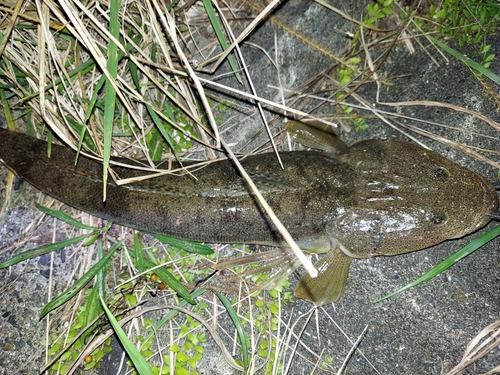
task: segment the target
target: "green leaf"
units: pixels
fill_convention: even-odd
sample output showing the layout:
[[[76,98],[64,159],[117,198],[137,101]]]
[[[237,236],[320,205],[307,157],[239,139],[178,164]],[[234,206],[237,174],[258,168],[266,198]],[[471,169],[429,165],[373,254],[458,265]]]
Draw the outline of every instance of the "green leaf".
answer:
[[[103,139],[103,197],[106,198],[106,188],[108,177],[108,173],[111,151],[111,144],[114,122],[116,99],[117,93],[112,81],[117,79],[117,69],[119,58],[117,45],[112,38],[108,42],[107,55],[108,58],[106,66],[110,77],[106,76],[104,104]],[[121,0],[110,0],[109,25],[109,32],[115,39],[119,40],[120,34],[119,12],[121,5]]]
[[[392,10],[389,8],[382,8],[381,11],[384,15],[385,16],[390,15],[392,14]]]
[[[494,59],[495,55],[496,54],[491,54],[487,56],[486,56],[483,61],[486,62],[490,62]]]
[[[167,131],[163,123],[153,108],[148,104],[146,104],[146,108],[149,114],[157,129],[163,137],[168,144],[177,160],[179,163],[181,162],[176,152],[175,143],[175,142]]]
[[[431,279],[443,272],[488,242],[500,235],[500,224],[474,240],[464,247],[447,258],[416,280],[400,289],[385,296],[373,302],[373,303],[377,303],[391,297],[417,285],[423,282]]]
[[[243,364],[244,368],[247,368],[249,361],[249,351],[247,343],[247,337],[243,328],[242,323],[237,314],[234,310],[229,300],[223,295],[219,292],[213,289],[210,290],[215,293],[222,303],[228,312],[231,318],[236,329],[242,350],[243,356]]]
[[[101,234],[102,233],[95,233],[95,231],[93,235],[92,236],[92,232],[90,237],[86,242],[82,243],[83,248],[84,247],[88,247],[98,239],[100,238]],[[102,232],[107,232],[112,224],[110,221],[101,231]]]
[[[483,35],[481,33],[477,33],[474,37],[473,39],[473,43],[478,43],[483,39]],[[471,39],[469,35],[467,39],[467,40],[469,44],[471,43],[470,40]]]
[[[500,84],[500,76],[497,75],[474,61],[448,46],[444,43],[429,35],[428,37],[432,42],[436,44],[442,49],[475,70],[489,78],[498,84]]]
[[[2,87],[0,90],[0,99],[2,106],[2,112],[4,115],[5,121],[8,125],[8,127],[12,129],[14,125],[14,121],[13,116],[11,109],[10,104],[8,101],[7,96],[5,91]]]
[[[224,51],[228,49],[229,46],[227,42],[223,31],[215,13],[215,11],[212,5],[211,0],[202,0],[205,10],[206,11],[212,26],[215,32],[221,46]],[[238,72],[238,68],[235,62],[234,58],[231,53],[228,57],[228,61],[230,65],[235,76],[240,83],[242,82],[241,78]]]
[[[367,10],[371,15],[376,16],[378,13],[379,5],[377,4],[373,4],[375,5],[368,4],[367,6]]]
[[[92,292],[89,298],[86,310],[85,323],[87,325],[97,317],[102,311],[102,310],[98,301],[98,296],[100,295],[105,296],[105,290],[106,292],[105,284],[106,268],[105,264],[98,273],[96,279]],[[97,246],[98,258],[99,260],[105,257],[103,249],[103,244],[102,239],[99,239]]]
[[[434,4],[431,4],[429,10],[429,17],[432,19],[433,18],[435,14],[436,8]]]
[[[176,158],[179,163],[181,162],[176,152],[175,146],[175,142],[172,138],[164,125],[163,121],[160,118],[152,106],[146,103],[146,108],[156,128],[160,133],[169,146],[172,152]],[[138,74],[138,69],[136,64],[131,61],[130,60],[129,65],[131,76],[136,87],[140,87],[140,82]],[[149,151],[150,150],[155,148],[149,147]],[[159,147],[159,152],[163,151]],[[153,159],[155,159],[152,154]]]
[[[129,339],[125,333],[116,319],[108,308],[102,296],[100,296],[100,301],[103,308],[118,339],[123,347],[127,353],[135,368],[140,375],[154,375],[153,371],[146,360],[137,349],[133,343]]]
[[[83,76],[90,71],[95,68],[95,61],[91,60],[87,60],[75,68],[65,73],[64,78],[68,77],[71,79],[76,78],[80,74]],[[64,79],[59,78],[54,81],[48,84],[44,88],[44,92],[48,92],[55,86],[60,86]],[[27,101],[33,98],[40,96],[40,92],[37,91],[23,99]],[[67,86],[67,81],[65,78],[64,81]]]
[[[81,236],[58,242],[41,246],[24,252],[19,254],[4,262],[0,264],[0,269],[8,267],[16,264],[22,261],[30,259],[55,251],[59,250],[65,247],[86,239],[93,234],[87,234]]]
[[[83,125],[73,119],[69,116],[65,116],[66,121],[75,131],[79,133],[78,153],[75,158],[75,164],[78,157],[83,143],[90,149],[94,151],[97,149],[92,139],[86,130],[88,129]],[[99,93],[98,87],[95,88]],[[97,93],[93,94],[97,97]],[[90,112],[89,115],[90,117]]]
[[[447,14],[446,10],[444,9],[442,9],[436,13],[435,16],[437,21],[439,22],[445,19]]]
[[[93,227],[82,223],[78,220],[75,219],[69,215],[63,212],[58,210],[54,210],[47,207],[36,204],[36,207],[43,212],[48,214],[66,223],[78,228],[88,230],[99,230],[99,228]]]
[[[85,115],[84,122],[86,123],[88,119],[89,119],[96,109],[96,104],[101,94],[101,89],[105,82],[106,76],[103,74],[95,85],[92,96],[89,102]],[[138,36],[132,39],[134,43],[130,43],[126,44],[126,49],[127,53],[135,48],[135,43],[139,43],[142,37]],[[125,55],[123,51],[119,50],[118,53],[118,60],[121,60]],[[93,60],[89,60],[89,61],[93,63]],[[86,127],[83,128],[86,129]]]
[[[143,252],[143,248],[142,243],[141,243],[137,232],[135,232],[134,235],[134,240],[135,256],[136,260],[135,264],[139,272],[140,273],[144,272],[147,268],[145,266]]]
[[[83,314],[83,318],[82,327],[86,327],[98,316],[103,312],[102,308],[99,301],[99,291],[101,288],[97,284],[101,282],[96,280],[96,285],[92,289],[90,294],[86,302],[86,308]],[[87,336],[93,331],[93,327],[97,324],[95,323],[85,330],[81,335],[79,340],[84,345]]]
[[[361,62],[361,58],[357,57],[353,57],[349,59],[348,58],[347,62],[353,65],[357,65]]]
[[[168,244],[175,247],[186,251],[192,253],[204,255],[209,255],[214,253],[213,249],[207,246],[197,242],[190,241],[168,236],[157,234],[152,234],[155,238],[159,240],[160,242]]]
[[[88,284],[89,281],[104,267],[106,263],[120,246],[121,246],[122,242],[119,242],[112,247],[107,254],[94,265],[89,271],[73,284],[73,286],[68,289],[64,292],[56,297],[52,300],[45,306],[40,314],[40,320],[47,314],[68,301]]]

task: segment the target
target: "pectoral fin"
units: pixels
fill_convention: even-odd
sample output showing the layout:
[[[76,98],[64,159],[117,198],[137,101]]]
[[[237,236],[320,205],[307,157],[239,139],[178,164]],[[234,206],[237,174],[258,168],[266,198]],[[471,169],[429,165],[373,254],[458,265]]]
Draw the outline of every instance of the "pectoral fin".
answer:
[[[324,255],[319,262],[315,264],[319,274],[316,278],[312,278],[307,274],[303,275],[300,279],[295,290],[295,296],[299,298],[313,302],[317,307],[337,300],[344,292],[352,258],[343,253],[340,249],[334,248]]]
[[[240,273],[238,273],[236,279],[243,280],[252,278],[254,276],[264,273],[269,277],[266,280],[261,282],[251,290],[251,293],[262,290],[270,290],[274,288],[278,285],[300,266],[300,262],[291,250],[282,248],[278,249],[239,257],[223,261],[213,267],[216,269],[222,270],[237,266],[259,262],[264,262],[256,267],[252,267]]]
[[[315,121],[307,122],[308,123],[292,120],[288,120],[285,126],[286,131],[290,134],[292,140],[305,146],[308,147],[319,150],[337,155],[346,151],[348,147],[345,143],[341,141],[339,137],[333,132],[332,128],[320,122]]]

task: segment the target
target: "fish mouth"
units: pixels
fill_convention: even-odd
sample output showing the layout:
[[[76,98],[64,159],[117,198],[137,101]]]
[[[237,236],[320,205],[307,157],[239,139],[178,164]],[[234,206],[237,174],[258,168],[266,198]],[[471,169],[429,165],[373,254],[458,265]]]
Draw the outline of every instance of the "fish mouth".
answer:
[[[483,177],[474,173],[474,178],[472,178],[469,187],[475,190],[474,196],[469,200],[469,213],[466,220],[461,219],[461,221],[464,225],[461,232],[454,237],[450,237],[447,239],[456,238],[460,238],[468,234],[472,233],[486,225],[491,219],[500,220],[499,197],[497,192],[493,184]]]
[[[499,199],[497,191],[500,187],[500,185],[495,185],[485,179],[481,176],[477,175],[477,182],[478,186],[481,190],[483,197],[484,217],[485,215],[488,221],[492,218],[496,220],[500,220],[500,210],[498,210],[499,203]]]
[[[491,210],[488,214],[487,212],[487,216],[495,220],[500,220],[500,211],[498,210]]]

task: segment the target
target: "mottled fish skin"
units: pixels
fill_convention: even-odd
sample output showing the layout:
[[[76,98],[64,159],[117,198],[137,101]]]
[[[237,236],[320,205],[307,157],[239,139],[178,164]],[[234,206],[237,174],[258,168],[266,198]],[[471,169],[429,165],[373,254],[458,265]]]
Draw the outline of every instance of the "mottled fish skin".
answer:
[[[126,187],[108,184],[106,204],[102,204],[102,168],[99,163],[88,158],[80,157],[74,169],[75,153],[69,148],[52,144],[51,158],[47,158],[47,143],[21,134],[0,130],[0,157],[6,166],[41,191],[69,205],[99,217],[141,230],[166,234],[192,240],[219,243],[245,243],[280,244],[283,240],[249,193],[241,194],[241,188],[246,189],[238,172],[230,161],[215,162],[193,173],[196,179],[188,175],[158,177],[139,184],[131,184]],[[332,214],[342,211],[342,197],[349,196],[353,188],[354,172],[349,166],[323,152],[289,152],[281,155],[285,168],[282,172],[274,154],[263,154],[245,158],[242,163],[250,175],[260,177],[278,174],[275,188],[270,181],[261,184],[265,196],[282,221],[288,225],[293,236],[298,239],[323,233]],[[124,168],[113,168],[121,179],[141,174]],[[329,212],[322,218],[317,215],[321,212]]]
[[[243,158],[242,164],[277,215],[304,251],[328,254],[318,263],[320,276],[314,279],[304,274],[297,287],[296,295],[320,305],[334,301],[343,294],[352,258],[365,258],[382,255],[395,255],[423,249],[449,239],[461,237],[482,227],[490,220],[488,213],[498,207],[498,196],[494,187],[484,178],[434,152],[413,144],[389,139],[361,141],[335,155],[323,152],[282,152],[281,159],[285,169],[280,168],[274,154],[261,154]],[[75,154],[70,148],[52,145],[51,157],[47,158],[47,143],[24,135],[0,129],[0,160],[10,169],[43,192],[69,205],[99,217],[137,229],[199,241],[217,243],[249,243],[283,246],[284,240],[261,209],[234,165],[228,160],[212,163],[194,172],[180,176],[165,175],[142,182],[121,186],[108,183],[106,203],[102,203],[102,166],[97,162],[81,156],[74,168]],[[113,167],[119,178],[130,178],[144,173],[125,168]],[[282,268],[291,270],[293,259],[285,256]]]

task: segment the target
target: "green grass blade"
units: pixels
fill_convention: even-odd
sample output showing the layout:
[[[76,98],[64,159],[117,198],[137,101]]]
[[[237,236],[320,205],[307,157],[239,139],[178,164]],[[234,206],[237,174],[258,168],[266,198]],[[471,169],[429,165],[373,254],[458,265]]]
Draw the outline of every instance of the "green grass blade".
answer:
[[[179,157],[176,152],[174,141],[163,125],[163,123],[153,108],[148,104],[146,104],[146,108],[150,116],[156,127],[165,140],[168,144],[172,152],[176,158],[179,163],[181,163],[181,161]]]
[[[6,261],[0,264],[0,269],[8,267],[16,264],[25,260],[31,259],[51,252],[56,251],[68,246],[86,239],[93,234],[87,234],[81,236],[45,245],[29,250],[17,255]]]
[[[492,72],[488,69],[464,55],[450,47],[444,43],[431,36],[427,36],[431,41],[436,44],[442,49],[475,70],[481,74],[489,78],[498,84],[500,84],[500,76],[499,76]]]
[[[111,150],[111,143],[114,123],[116,100],[117,93],[111,81],[106,78],[105,88],[104,111],[104,127],[103,150],[103,198],[106,199],[106,190]],[[110,0],[109,31],[112,36],[118,40],[120,35],[119,12],[121,5],[121,0]],[[108,59],[106,67],[112,79],[116,79],[117,75],[118,57],[118,48],[115,42],[110,38],[108,45]]]
[[[99,230],[99,228],[94,227],[84,224],[67,214],[63,212],[58,210],[54,210],[47,207],[36,204],[37,208],[43,212],[48,214],[66,223],[78,228],[88,230]]]
[[[211,0],[203,0],[203,4],[208,16],[212,26],[215,32],[221,46],[224,51],[228,49],[229,46],[226,40],[225,35],[220,24],[218,19],[215,13]],[[228,55],[228,61],[235,76],[240,83],[242,82],[241,78],[238,72],[238,68],[235,62],[234,58],[232,54]]]
[[[26,116],[26,134],[34,138],[36,134],[35,127],[34,123],[38,123],[38,118],[34,120],[33,112],[31,109],[27,109],[22,115],[22,116]],[[16,117],[21,119],[21,116]]]
[[[385,296],[373,302],[373,303],[377,303],[400,293],[425,281],[427,281],[438,275],[455,264],[462,259],[496,237],[500,235],[500,225],[499,225],[472,241],[461,249],[434,267],[422,276],[421,277],[400,289]]]
[[[82,244],[83,247],[87,247],[89,246],[97,240],[99,239],[102,234],[99,232],[100,233],[96,233],[92,235],[91,235],[87,241],[83,243]],[[104,230],[101,232],[106,232],[107,230],[108,229]]]
[[[143,247],[137,232],[135,232],[134,235],[135,261],[136,259],[135,265],[140,273],[144,272],[147,268],[146,269],[144,260],[143,251]]]
[[[105,82],[105,76],[101,76],[101,77],[95,85],[93,90],[93,94],[89,101],[89,104],[85,113],[84,121],[86,122],[90,117],[95,110],[96,104],[99,98],[100,93],[101,89]],[[121,61],[125,54],[122,50],[118,50],[117,55],[117,61]],[[133,51],[134,45],[130,43],[125,45],[127,52]],[[140,36],[132,39],[136,43],[140,43]]]
[[[136,64],[132,61],[130,59],[128,63],[129,67],[129,70],[133,83],[134,81],[135,89],[140,92],[141,85],[138,73],[138,68]]]
[[[71,287],[61,294],[56,297],[52,300],[45,306],[40,314],[40,320],[47,314],[68,301],[82,289],[105,265],[106,263],[120,246],[121,246],[122,242],[119,242],[112,247],[107,254],[96,263],[87,273],[74,283],[72,287]]]
[[[247,337],[243,329],[242,323],[237,314],[234,310],[229,300],[223,295],[219,292],[213,289],[211,289],[218,297],[228,312],[235,326],[238,336],[242,348],[243,360],[243,364],[244,368],[247,368],[249,363],[249,353],[247,341]]]
[[[146,360],[137,349],[127,336],[116,319],[106,305],[104,300],[102,296],[100,296],[100,300],[101,304],[116,335],[123,347],[127,353],[135,368],[140,375],[154,375],[153,371]]]
[[[209,255],[214,253],[213,249],[207,246],[197,242],[190,241],[168,236],[157,234],[151,234],[161,242],[186,251],[192,253],[204,255]]]
[[[97,149],[92,139],[86,130],[87,130],[86,126],[83,125],[68,116],[65,117],[67,122],[76,132],[80,134],[80,136],[78,146],[78,151],[75,160],[75,165],[81,149],[82,144],[85,143],[86,146],[91,150],[95,152]]]
[[[112,222],[107,222],[105,226],[99,229],[98,231],[94,231],[86,242],[82,243],[82,247],[87,247],[94,243],[95,241],[99,240],[103,233],[104,233],[108,232],[110,228],[113,224]]]
[[[20,200],[27,187],[29,184],[25,181],[23,181],[20,188],[17,191],[13,199],[9,205],[9,209],[16,206],[17,204]],[[2,217],[0,217],[0,225],[6,218],[6,216]]]
[[[93,90],[93,94],[90,99],[86,110],[84,119],[85,123],[86,123],[96,109],[96,104],[99,98],[99,96],[101,92],[101,90],[104,85],[106,81],[106,77],[104,75],[99,78],[99,79],[95,85]]]
[[[181,161],[176,153],[174,141],[170,135],[165,128],[162,121],[155,111],[152,106],[146,103],[145,105],[151,119],[162,136],[169,146],[172,152],[176,158],[179,163],[181,163]],[[137,88],[141,87],[138,75],[138,69],[136,64],[131,61],[129,63],[129,70],[133,81]]]
[[[98,316],[104,311],[99,300],[99,295],[104,295],[105,291],[105,287],[104,283],[106,271],[106,266],[104,266],[97,275],[95,283],[88,297],[86,302],[86,306],[83,317],[83,326],[88,328],[83,332],[81,337],[82,343],[85,343],[85,340],[88,334],[92,332],[92,329],[90,328],[90,324],[95,321]],[[102,243],[102,239],[97,243],[98,251],[98,255],[99,259],[103,259],[104,255]]]
[[[105,284],[106,268],[106,264],[105,264],[98,273],[96,279],[96,281],[94,287],[96,289],[98,289],[99,295],[106,297],[105,296],[106,291]],[[105,257],[102,239],[99,239],[98,244],[97,242],[98,259],[101,259]],[[93,319],[98,315],[99,315],[102,310],[103,309],[99,309],[99,313],[95,312],[92,314],[95,315],[91,318]],[[97,300],[93,301],[97,303]]]
[[[80,74],[84,75],[94,69],[96,64],[93,60],[87,60],[80,65],[66,73],[69,78],[73,78]],[[47,92],[51,90],[55,86],[59,86],[63,81],[63,79],[59,78],[54,81],[48,84],[44,87],[44,91]],[[41,92],[37,91],[27,97],[24,99],[28,101],[38,96]]]
[[[13,129],[14,125],[14,120],[12,115],[12,111],[11,111],[9,102],[8,102],[5,90],[2,87],[0,90],[0,100],[2,107],[2,111],[4,115],[5,121],[7,124],[9,129]]]

